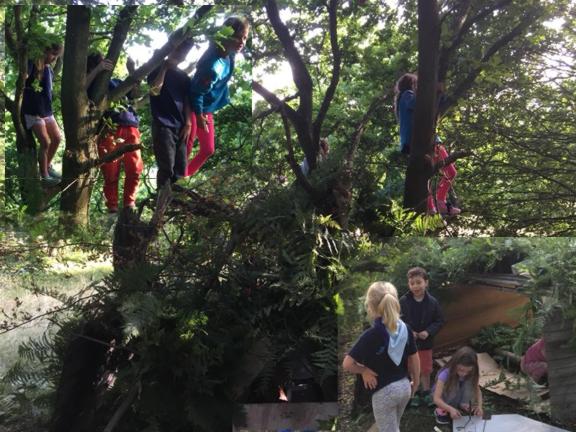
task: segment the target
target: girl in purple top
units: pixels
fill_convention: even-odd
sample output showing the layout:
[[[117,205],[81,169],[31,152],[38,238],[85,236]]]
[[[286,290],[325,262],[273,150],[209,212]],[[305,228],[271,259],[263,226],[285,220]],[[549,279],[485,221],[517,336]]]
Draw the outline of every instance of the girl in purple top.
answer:
[[[39,142],[40,148],[38,153],[39,171],[43,182],[48,185],[57,185],[60,181],[60,175],[53,170],[51,163],[61,141],[61,134],[52,110],[52,92],[54,73],[51,66],[62,53],[63,49],[61,44],[53,43],[44,48],[44,54],[40,58],[28,61],[28,68],[21,109],[26,128],[31,130]]]
[[[479,366],[476,352],[472,348],[466,347],[462,347],[453,355],[446,367],[439,371],[434,391],[434,402],[437,406],[435,413],[437,423],[441,424],[445,424],[449,423],[451,419],[456,419],[462,417],[462,412],[480,416],[483,415],[482,400],[482,396],[479,385]]]

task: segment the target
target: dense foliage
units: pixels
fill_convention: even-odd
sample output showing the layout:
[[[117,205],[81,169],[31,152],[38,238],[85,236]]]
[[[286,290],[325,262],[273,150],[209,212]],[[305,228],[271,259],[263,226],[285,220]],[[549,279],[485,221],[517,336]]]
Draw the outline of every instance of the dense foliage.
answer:
[[[21,346],[21,359],[3,381],[0,417],[8,423],[45,431],[51,417],[65,406],[65,397],[77,391],[68,379],[77,366],[88,377],[98,377],[94,401],[82,414],[95,430],[158,431],[226,431],[243,402],[278,401],[278,387],[287,387],[304,364],[326,400],[336,400],[337,352],[336,314],[342,311],[341,294],[349,310],[357,308],[357,299],[374,279],[389,279],[404,292],[406,268],[419,264],[429,269],[433,286],[441,288],[471,272],[489,271],[506,262],[530,276],[531,313],[545,314],[560,305],[566,317],[574,316],[575,241],[567,239],[432,239],[411,237],[424,234],[574,234],[574,104],[574,4],[567,1],[498,2],[499,7],[480,1],[442,1],[442,48],[448,52],[442,73],[451,103],[438,128],[452,149],[472,150],[473,156],[458,161],[459,176],[455,188],[465,213],[457,219],[421,216],[401,207],[406,162],[397,150],[397,126],[392,106],[394,81],[403,73],[417,69],[417,21],[415,0],[399,1],[400,9],[379,1],[308,2],[268,0],[266,6],[276,6],[311,79],[311,114],[321,113],[334,76],[335,52],[328,29],[331,17],[328,5],[338,5],[336,33],[341,56],[340,78],[319,133],[329,139],[331,153],[306,179],[324,200],[313,199],[297,177],[293,162],[302,162],[306,149],[275,107],[252,94],[250,78],[268,88],[296,111],[302,98],[290,78],[286,51],[262,6],[252,7],[253,36],[231,86],[232,104],[216,114],[216,152],[199,173],[175,192],[144,259],[136,269],[120,269],[71,296],[30,286],[38,295],[55,297],[63,310],[52,316],[47,336]],[[42,214],[32,219],[25,213],[17,180],[16,136],[10,116],[6,113],[7,215],[13,227],[58,245],[56,195]],[[167,34],[190,20],[193,9],[164,6],[139,6],[124,47],[136,44],[150,46],[156,32]],[[137,218],[125,226],[146,238],[155,202],[148,108],[140,108],[146,167]],[[111,233],[106,226],[99,179],[90,200],[91,226],[68,239],[111,259]],[[90,47],[106,50],[119,8],[92,8]],[[56,34],[64,36],[66,6],[21,6],[23,23],[33,11]],[[194,31],[199,44],[225,14],[246,12],[244,7],[215,9]],[[5,93],[10,97],[15,89],[17,68],[8,49]],[[30,317],[17,311],[2,325],[8,330]],[[339,223],[335,209],[344,197],[347,227]],[[61,120],[59,77],[55,84],[56,117]],[[459,29],[466,16],[478,18],[460,35]],[[13,8],[6,9],[8,26],[17,24]],[[341,186],[345,166],[350,168],[350,185]],[[359,320],[361,312],[345,316],[345,320]],[[519,30],[502,43],[511,28]],[[467,14],[458,8],[466,3]]]

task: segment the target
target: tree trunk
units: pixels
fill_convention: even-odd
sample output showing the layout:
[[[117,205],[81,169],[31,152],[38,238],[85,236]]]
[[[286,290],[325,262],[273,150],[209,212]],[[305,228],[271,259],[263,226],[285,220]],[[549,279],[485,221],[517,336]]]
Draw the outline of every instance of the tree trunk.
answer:
[[[574,319],[561,318],[562,313],[555,313],[552,317],[548,318],[545,325],[544,330],[545,349],[548,362],[548,375],[550,391],[550,397],[552,413],[552,417],[566,423],[572,424],[576,423],[576,412],[574,408],[576,407],[576,377],[576,352],[571,344],[574,334],[574,330],[576,323]]]
[[[411,152],[406,174],[404,201],[405,208],[412,209],[421,214],[425,213],[427,208],[426,203],[428,195],[428,182],[433,174],[434,166],[432,157],[436,111],[436,95],[439,49],[439,28],[438,8],[436,0],[418,0],[418,59],[419,63],[418,72],[418,83],[416,105],[413,121]]]
[[[86,68],[86,61],[88,50],[91,9],[87,7],[81,6],[68,6],[62,84],[62,110],[66,143],[66,148],[63,160],[63,184],[65,185],[60,201],[61,221],[65,227],[86,226],[89,220],[89,205],[91,192],[94,181],[95,169],[86,170],[86,164],[91,160],[97,158],[97,150],[93,128],[94,122],[94,117],[90,112],[88,100],[85,88]]]

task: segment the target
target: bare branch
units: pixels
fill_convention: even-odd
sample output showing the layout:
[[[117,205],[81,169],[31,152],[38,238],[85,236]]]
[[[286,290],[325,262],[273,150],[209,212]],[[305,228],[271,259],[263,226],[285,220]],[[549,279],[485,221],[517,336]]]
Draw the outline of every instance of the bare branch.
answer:
[[[253,121],[262,119],[274,113],[279,111],[281,109],[281,105],[276,105],[271,108],[258,114],[253,116],[252,119]],[[299,93],[287,97],[281,100],[280,99],[281,104],[286,104],[286,103],[299,97]]]
[[[285,112],[291,120],[291,121],[296,122],[300,121],[300,117],[298,113],[293,109],[284,101],[278,98],[275,94],[263,87],[259,82],[253,81],[252,84],[252,89],[262,96],[272,107],[276,110],[280,109],[285,111]]]
[[[313,200],[317,200],[318,196],[318,192],[310,183],[302,171],[300,166],[295,159],[292,143],[290,125],[288,121],[287,115],[283,108],[280,110],[281,115],[285,132],[286,140],[286,146],[288,153],[286,158],[292,169],[296,177],[298,182],[309,194]]]
[[[316,118],[313,124],[313,142],[319,142],[322,125],[333,98],[339,81],[341,66],[341,53],[338,42],[337,27],[337,12],[338,0],[330,0],[328,5],[329,19],[329,30],[331,47],[333,60],[331,80]]]
[[[522,21],[518,24],[509,32],[494,42],[486,52],[480,61],[480,65],[473,69],[456,88],[452,94],[448,95],[446,103],[439,114],[442,115],[461,97],[472,87],[476,79],[489,61],[497,52],[506,46],[512,41],[523,34],[536,20],[543,12],[539,9],[533,9],[525,15]]]
[[[313,85],[311,77],[302,58],[295,45],[293,39],[284,23],[280,19],[278,7],[275,0],[267,0],[266,5],[266,9],[269,20],[278,38],[284,49],[286,57],[291,67],[293,76],[294,82],[300,93],[300,102],[298,112],[305,121],[311,123],[312,119],[312,101]]]

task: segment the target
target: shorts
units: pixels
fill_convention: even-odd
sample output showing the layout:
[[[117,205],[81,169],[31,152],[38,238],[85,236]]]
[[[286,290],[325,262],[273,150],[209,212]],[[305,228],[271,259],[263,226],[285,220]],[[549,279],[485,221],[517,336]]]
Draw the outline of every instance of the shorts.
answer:
[[[48,116],[46,117],[42,117],[35,115],[24,114],[24,117],[26,129],[31,129],[34,125],[41,124],[56,123],[56,121],[53,115]]]
[[[430,350],[418,350],[418,354],[420,361],[420,370],[422,375],[427,375],[431,374],[433,369],[432,354],[432,349],[428,349]]]

